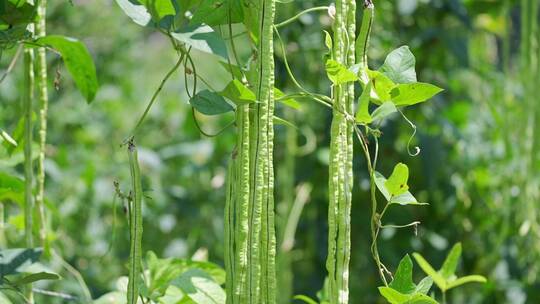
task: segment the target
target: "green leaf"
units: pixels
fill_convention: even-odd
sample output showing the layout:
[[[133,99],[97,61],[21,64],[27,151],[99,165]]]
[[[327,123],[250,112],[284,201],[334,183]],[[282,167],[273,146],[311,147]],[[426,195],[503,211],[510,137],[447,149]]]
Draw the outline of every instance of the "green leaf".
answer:
[[[409,188],[407,184],[409,174],[409,170],[407,166],[402,163],[398,163],[394,168],[392,173],[388,179],[385,183],[386,188],[392,197],[407,192],[408,188]]]
[[[223,91],[219,92],[220,95],[229,99],[237,105],[241,105],[256,102],[256,97],[255,93],[245,86],[243,83],[236,79],[234,79],[227,85]]]
[[[423,102],[429,99],[444,90],[432,84],[417,82],[419,83],[403,84],[398,84],[390,91],[391,99],[395,104],[397,106],[405,106],[412,105]]]
[[[17,143],[15,139],[14,139],[5,131],[1,129],[0,130],[0,137],[1,137],[9,144],[15,147],[17,147]]]
[[[447,256],[440,270],[440,274],[447,280],[451,279],[455,274],[459,260],[461,255],[462,249],[461,243],[456,243],[452,248],[448,255]]]
[[[457,279],[448,283],[447,288],[447,289],[451,289],[458,286],[468,283],[475,282],[482,283],[486,283],[487,279],[484,277],[480,275],[468,275],[470,276],[465,276]]]
[[[381,104],[384,102],[391,100],[390,92],[395,85],[395,83],[382,73],[378,71],[367,70],[367,73],[372,84],[372,88],[371,95],[372,101],[376,104]]]
[[[39,44],[47,45],[58,51],[61,55],[66,66],[73,78],[79,90],[89,104],[94,98],[98,88],[98,84],[95,66],[92,58],[85,45],[78,40],[73,38],[57,35],[50,35],[37,39],[36,43]]]
[[[325,46],[326,46],[328,51],[331,52],[332,52],[333,47],[333,43],[331,35],[325,30],[322,31],[325,33]]]
[[[334,85],[338,85],[349,82],[356,81],[358,78],[355,73],[349,70],[342,64],[332,59],[326,60],[326,70],[328,77]]]
[[[0,21],[13,27],[14,26],[21,25],[24,27],[35,20],[37,9],[37,7],[31,4],[26,1],[0,1]]]
[[[158,22],[166,16],[175,15],[176,11],[173,4],[171,0],[137,0],[147,8],[154,20],[154,21]]]
[[[384,119],[384,118],[393,113],[397,112],[397,109],[393,102],[389,101],[383,103],[376,109],[375,109],[371,115],[373,121],[376,121]]]
[[[172,281],[173,285],[178,287],[193,301],[198,304],[225,304],[225,293],[218,283],[213,280],[212,277],[202,270],[193,268],[185,272],[176,279]]]
[[[209,26],[205,25],[197,25],[195,26],[188,26],[170,34],[175,38],[175,39],[191,47],[200,51],[216,55],[227,59],[228,57],[227,48],[225,43],[221,37]]]
[[[414,294],[410,299],[403,303],[406,304],[438,304],[438,302],[432,298],[424,294]]]
[[[238,0],[203,0],[199,6],[194,12],[193,16],[190,22],[192,24],[206,24],[210,26],[215,26],[230,23],[237,23],[242,22],[244,17],[242,7],[242,2]]]
[[[443,276],[433,269],[433,268],[421,255],[417,253],[413,253],[413,256],[421,268],[426,274],[432,278],[435,283],[442,291],[446,291],[447,289],[446,281]]]
[[[301,107],[299,102],[292,98],[283,98],[285,95],[282,91],[277,88],[274,87],[274,94],[276,101],[294,109],[299,110],[300,108]]]
[[[432,286],[433,284],[433,279],[429,276],[427,276],[419,282],[415,289],[415,292],[418,293],[427,294]]]
[[[223,97],[216,93],[205,89],[199,92],[194,96],[190,100],[190,104],[199,112],[206,115],[216,115],[232,111],[234,111],[233,106],[228,103]]]
[[[389,201],[391,200],[391,196],[387,189],[386,188],[385,184],[387,180],[382,174],[376,171],[374,174],[375,179],[375,183],[380,192],[381,192],[387,201]]]
[[[20,279],[12,283],[15,285],[22,285],[31,283],[42,280],[57,280],[61,278],[58,274],[47,272],[39,272],[37,273],[33,273],[25,276]]]
[[[373,119],[369,113],[369,103],[371,91],[371,82],[368,82],[359,98],[358,103],[358,108],[355,119],[357,123],[364,124],[372,123]]]
[[[394,304],[398,304],[405,303],[409,298],[409,296],[401,293],[389,287],[378,287],[378,289],[380,293],[389,303]]]
[[[129,0],[116,0],[116,2],[128,17],[129,17],[136,23],[142,26],[148,25],[152,18],[146,7],[144,5],[136,4]]]
[[[308,304],[319,304],[316,301],[307,296],[303,295],[297,295],[293,297],[293,299],[302,301]]]
[[[22,193],[24,190],[24,181],[21,179],[17,177],[6,174],[8,173],[0,172],[0,197],[1,197],[7,193]],[[0,253],[1,255],[1,250]]]
[[[409,205],[430,205],[427,203],[422,203],[418,202],[414,196],[408,191],[406,191],[406,192],[392,197],[389,202],[390,204]]]
[[[397,270],[392,281],[388,286],[395,290],[405,294],[409,294],[414,292],[416,286],[413,281],[412,278],[413,264],[411,259],[408,254],[400,261],[400,262]]]
[[[386,58],[384,63],[379,70],[383,73],[389,78],[396,83],[413,83],[417,81],[415,69],[415,57],[411,52],[408,46],[401,46],[390,53]]]

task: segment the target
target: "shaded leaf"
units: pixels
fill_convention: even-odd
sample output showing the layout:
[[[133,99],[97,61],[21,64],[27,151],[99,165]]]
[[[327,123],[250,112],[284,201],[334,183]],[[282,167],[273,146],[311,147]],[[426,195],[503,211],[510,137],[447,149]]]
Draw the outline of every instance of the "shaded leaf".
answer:
[[[388,101],[383,103],[376,109],[375,109],[371,115],[373,121],[376,121],[384,119],[384,118],[393,113],[397,112],[397,109],[392,101]]]
[[[176,11],[173,4],[171,0],[137,0],[146,7],[148,11],[156,22],[158,22],[166,16],[175,15]]]
[[[61,279],[59,275],[55,273],[45,272],[39,272],[37,273],[33,273],[25,276],[20,279],[12,283],[15,285],[22,285],[32,283],[37,281],[46,280],[56,280]]]
[[[212,277],[202,270],[193,268],[183,273],[176,279],[172,281],[173,285],[178,287],[191,299],[198,304],[225,304],[225,293],[218,283],[215,282]]]
[[[238,23],[243,21],[243,11],[241,5],[243,1],[235,0],[203,0],[199,6],[195,10],[190,23],[193,24],[206,24],[212,26],[214,26],[231,23]]]
[[[371,98],[374,103],[379,104],[391,100],[390,92],[395,85],[395,83],[385,75],[378,71],[374,71],[368,70],[367,73],[372,84]]]
[[[206,115],[216,115],[232,111],[234,111],[233,106],[228,103],[222,96],[206,89],[199,92],[190,99],[190,104],[199,112]]]
[[[73,38],[57,35],[50,35],[38,39],[36,42],[39,44],[47,45],[58,51],[61,55],[66,66],[73,78],[78,89],[86,99],[89,104],[95,97],[98,87],[96,71],[93,60],[85,45],[78,40]]]
[[[14,249],[6,249],[0,250],[0,277],[8,275],[17,273],[24,272],[25,268],[38,261],[41,255],[43,250],[40,248],[31,249],[33,248],[18,248]]]
[[[433,280],[431,277],[427,276],[418,283],[415,289],[415,292],[418,293],[427,294],[432,286],[433,284]]]
[[[411,52],[408,46],[402,46],[389,53],[379,70],[383,73],[389,78],[396,83],[413,83],[417,81],[415,69],[415,57]]]

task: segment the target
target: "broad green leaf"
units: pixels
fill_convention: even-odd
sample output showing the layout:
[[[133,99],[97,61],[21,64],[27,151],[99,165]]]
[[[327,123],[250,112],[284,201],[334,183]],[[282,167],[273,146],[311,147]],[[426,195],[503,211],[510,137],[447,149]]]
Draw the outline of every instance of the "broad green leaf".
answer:
[[[282,91],[277,88],[274,87],[274,96],[277,102],[281,103],[294,109],[299,110],[300,108],[301,107],[299,102],[292,98],[283,98],[285,95]]]
[[[444,90],[432,84],[419,82],[417,83],[403,84],[399,84],[392,88],[390,93],[392,101],[394,102],[396,106],[405,106],[412,105],[423,102],[429,99]]]
[[[386,188],[392,197],[399,195],[403,193],[407,192],[408,188],[409,188],[407,184],[409,175],[409,170],[406,165],[402,163],[398,163],[394,168],[392,173],[388,179],[385,183]]]
[[[485,283],[487,282],[486,278],[480,275],[468,275],[470,276],[465,276],[457,279],[448,283],[447,288],[447,289],[451,289],[458,286],[468,283],[475,282],[481,283]]]
[[[384,102],[391,100],[390,92],[395,85],[395,83],[382,73],[378,71],[367,70],[367,72],[372,84],[371,96],[372,100],[375,104],[381,104]]]
[[[371,115],[373,121],[376,121],[384,119],[384,118],[393,113],[397,112],[397,109],[393,102],[389,101],[383,103],[376,109],[375,109]]]
[[[46,280],[56,280],[61,279],[59,275],[55,273],[45,272],[40,272],[36,273],[32,273],[25,276],[12,283],[15,285],[22,285],[32,283],[37,281]]]
[[[231,23],[237,23],[242,22],[243,18],[242,1],[238,0],[203,0],[199,6],[195,10],[192,18],[190,22],[192,24],[203,24],[214,26]]]
[[[17,146],[17,144],[16,140],[11,137],[7,132],[1,129],[0,130],[0,137],[4,139],[7,143],[15,147]]]
[[[447,289],[446,281],[442,275],[433,269],[433,268],[421,255],[417,253],[413,253],[413,256],[421,268],[426,274],[432,278],[435,283],[441,290],[446,291]]]
[[[188,46],[203,52],[217,55],[226,59],[228,58],[227,48],[224,41],[210,26],[204,25],[198,25],[194,26],[188,26],[170,34],[176,39]]]
[[[58,51],[61,55],[66,66],[66,67],[72,76],[79,90],[89,104],[94,98],[98,88],[98,84],[95,66],[92,57],[83,43],[76,39],[68,37],[56,35],[49,35],[36,40],[37,44],[47,45]]]
[[[147,8],[154,20],[154,21],[158,22],[166,16],[175,15],[176,11],[173,4],[171,0],[137,0]]]
[[[245,27],[249,33],[249,36],[256,46],[259,40],[260,32],[259,18],[258,18],[260,10],[263,8],[259,7],[261,2],[257,0],[243,0],[242,8],[243,18],[243,22]]]
[[[24,181],[17,177],[9,175],[6,173],[0,172],[0,201],[8,199],[18,202],[21,198],[24,191]],[[0,253],[1,255],[1,250]]]
[[[373,120],[370,114],[369,113],[369,104],[371,89],[371,82],[368,82],[368,83],[365,87],[358,101],[358,108],[355,119],[356,123],[365,124],[371,123]]]
[[[408,191],[406,191],[406,192],[392,197],[389,202],[390,204],[409,205],[430,205],[427,203],[422,203],[418,202],[414,196]]]
[[[25,26],[35,20],[36,13],[37,7],[31,4],[26,1],[4,1],[6,0],[0,2],[0,22],[10,25],[11,27],[19,25]]]
[[[447,256],[440,270],[440,274],[447,280],[449,280],[453,277],[454,277],[457,266],[461,255],[462,249],[461,243],[458,243],[453,246],[451,250]]]
[[[256,102],[256,97],[255,93],[245,86],[243,83],[236,79],[234,79],[227,85],[223,91],[219,92],[220,95],[227,98],[233,102],[237,105],[241,105]]]
[[[432,298],[424,294],[421,294],[417,293],[417,294],[412,295],[410,299],[403,303],[406,304],[438,304],[438,302]]]
[[[401,293],[389,287],[378,287],[378,289],[381,295],[391,304],[398,304],[405,303],[409,298],[409,296]]]
[[[129,17],[136,23],[142,26],[148,25],[152,18],[152,17],[145,6],[140,4],[136,4],[129,0],[115,0],[116,2],[128,17]]]
[[[185,272],[176,279],[172,281],[173,285],[178,287],[193,301],[198,304],[225,304],[225,293],[218,283],[215,282],[209,274],[199,269],[194,268]]]
[[[334,85],[338,85],[349,82],[356,81],[358,78],[355,73],[349,70],[342,64],[332,59],[326,60],[326,70],[328,77]]]
[[[205,89],[199,92],[190,99],[190,104],[199,112],[206,115],[216,115],[232,111],[234,111],[233,106],[226,101],[222,96],[214,92]]]
[[[389,285],[391,288],[402,293],[406,294],[410,294],[414,292],[416,286],[413,281],[412,278],[413,264],[411,259],[408,254],[400,261],[400,262],[397,270],[392,281]]]
[[[104,294],[100,297],[92,302],[94,304],[122,304],[126,303],[126,297],[125,292],[115,291]]]
[[[401,46],[390,53],[386,58],[384,63],[379,70],[391,79],[394,83],[413,83],[417,81],[415,69],[415,57],[411,52],[408,46]]]
[[[40,248],[31,249],[33,248],[18,248],[14,249],[6,249],[0,250],[0,278],[7,275],[20,273],[25,271],[26,267],[27,268],[38,261],[41,255],[43,250]]]
[[[297,295],[293,297],[293,299],[302,301],[308,304],[319,304],[316,301],[307,296],[303,295]]]
[[[433,279],[429,276],[427,276],[418,283],[415,289],[415,292],[418,293],[427,294],[432,286],[433,284]]]

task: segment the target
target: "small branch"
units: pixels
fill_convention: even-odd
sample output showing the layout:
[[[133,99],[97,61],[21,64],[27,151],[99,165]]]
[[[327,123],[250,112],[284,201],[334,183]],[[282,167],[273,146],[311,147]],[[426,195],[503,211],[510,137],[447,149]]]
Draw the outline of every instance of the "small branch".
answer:
[[[300,18],[304,14],[316,11],[328,11],[329,7],[327,6],[318,6],[320,7],[315,7],[307,9],[288,19],[275,25],[276,28],[282,27],[287,25],[295,21]]]

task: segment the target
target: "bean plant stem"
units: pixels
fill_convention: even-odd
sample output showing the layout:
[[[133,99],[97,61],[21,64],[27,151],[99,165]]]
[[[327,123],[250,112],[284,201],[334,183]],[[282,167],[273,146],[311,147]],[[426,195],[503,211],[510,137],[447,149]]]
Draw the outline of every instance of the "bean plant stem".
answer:
[[[277,24],[275,24],[276,29],[277,28],[285,26],[297,20],[302,16],[307,13],[313,12],[316,11],[327,11],[329,7],[327,6],[321,6],[317,7],[309,8],[286,20]]]
[[[24,52],[24,77],[25,81],[23,98],[24,120],[24,169],[25,181],[24,220],[26,247],[29,248],[33,248],[34,244],[33,239],[33,221],[32,217],[34,201],[33,200],[33,165],[32,156],[33,128],[32,117],[33,113],[34,85],[34,53],[32,48],[26,48]],[[28,284],[25,296],[31,304],[33,303],[32,286]]]
[[[46,144],[47,130],[48,97],[47,82],[47,73],[46,50],[43,46],[37,49],[37,75],[38,93],[40,105],[39,118],[40,116],[39,141],[39,150],[37,174],[37,186],[36,205],[38,209],[39,223],[39,234],[41,246],[48,252],[48,245],[46,241],[47,235],[47,228],[44,201],[45,173],[44,165]],[[46,35],[46,12],[47,0],[40,0],[37,11],[36,34],[37,38],[42,37]]]

